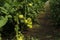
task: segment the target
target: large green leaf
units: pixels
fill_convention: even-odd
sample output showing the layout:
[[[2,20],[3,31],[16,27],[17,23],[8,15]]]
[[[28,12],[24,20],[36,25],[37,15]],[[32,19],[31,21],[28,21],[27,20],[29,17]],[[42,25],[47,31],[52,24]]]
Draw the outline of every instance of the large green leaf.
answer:
[[[4,16],[0,16],[0,28],[1,28],[6,24],[8,19],[7,16],[3,17]]]

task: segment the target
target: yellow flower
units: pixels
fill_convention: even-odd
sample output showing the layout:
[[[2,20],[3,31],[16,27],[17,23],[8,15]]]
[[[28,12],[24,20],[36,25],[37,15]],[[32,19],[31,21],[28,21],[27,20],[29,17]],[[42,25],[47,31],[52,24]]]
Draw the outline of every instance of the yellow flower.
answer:
[[[23,33],[22,35],[20,31],[18,35],[18,40],[24,40],[24,36]]]
[[[32,19],[31,18],[27,18],[28,24],[32,25]]]
[[[19,18],[24,18],[24,16],[23,15],[19,15]]]
[[[24,19],[25,23],[29,23],[28,22],[25,18],[25,21]]]
[[[26,25],[30,28],[32,28],[32,25],[28,25],[30,24]]]
[[[32,22],[27,23],[30,24],[32,25]]]
[[[23,40],[24,38],[23,37],[19,37],[18,40]]]
[[[32,3],[29,3],[29,6],[32,6]]]
[[[31,18],[27,18],[27,21],[30,22],[33,20]]]

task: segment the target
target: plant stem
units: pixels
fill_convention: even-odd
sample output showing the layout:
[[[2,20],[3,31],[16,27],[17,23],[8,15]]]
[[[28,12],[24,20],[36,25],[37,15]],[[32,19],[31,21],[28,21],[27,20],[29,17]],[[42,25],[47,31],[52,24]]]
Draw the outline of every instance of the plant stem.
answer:
[[[15,26],[16,35],[16,39],[18,40],[18,34],[19,30],[18,32],[19,28],[19,24],[18,15],[16,15],[16,20],[17,24]]]
[[[1,33],[0,34],[0,40],[2,40]]]

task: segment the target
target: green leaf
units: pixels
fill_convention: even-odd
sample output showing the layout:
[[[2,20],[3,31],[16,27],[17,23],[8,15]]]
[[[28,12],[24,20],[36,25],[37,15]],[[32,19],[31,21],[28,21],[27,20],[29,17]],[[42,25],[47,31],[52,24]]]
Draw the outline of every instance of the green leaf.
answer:
[[[10,9],[11,5],[7,3],[5,3],[4,6],[6,9]]]
[[[5,7],[0,7],[1,12],[3,12],[5,14],[10,14],[7,12],[9,11],[4,8]]]
[[[6,24],[8,19],[7,16],[3,17],[4,16],[0,16],[0,28],[1,28]]]

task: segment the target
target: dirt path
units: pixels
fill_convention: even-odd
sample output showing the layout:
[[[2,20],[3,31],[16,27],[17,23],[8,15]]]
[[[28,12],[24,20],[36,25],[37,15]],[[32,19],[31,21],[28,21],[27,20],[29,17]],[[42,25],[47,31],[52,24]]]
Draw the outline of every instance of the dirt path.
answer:
[[[28,32],[25,33],[26,36],[30,36],[39,38],[39,40],[56,40],[55,37],[59,37],[60,37],[60,35],[58,36],[58,32],[60,32],[60,31],[58,31],[53,28],[45,27],[43,28],[39,27],[35,27],[37,28],[28,29]],[[34,24],[34,26],[35,26],[35,25]]]

